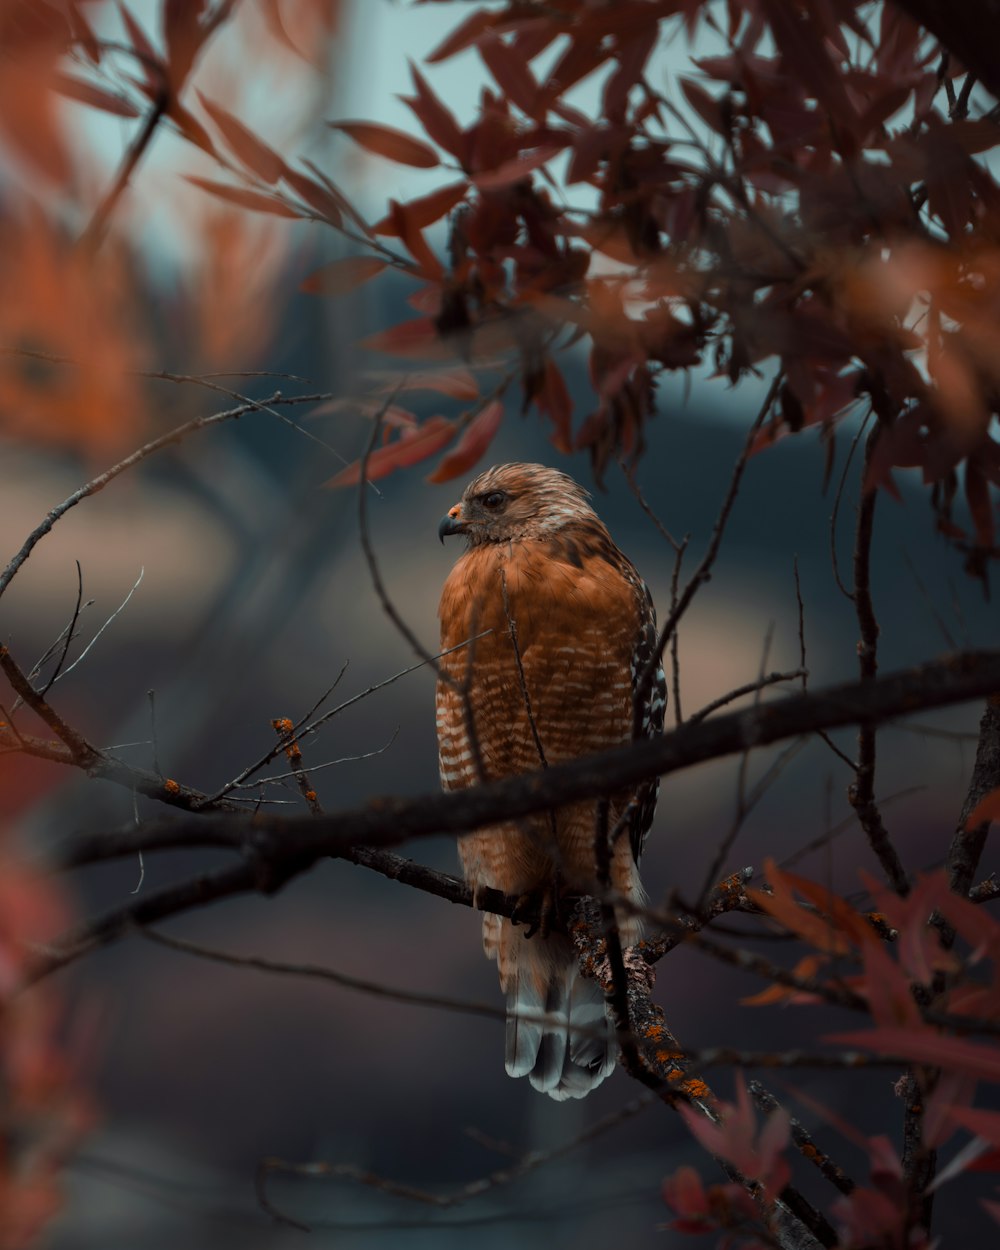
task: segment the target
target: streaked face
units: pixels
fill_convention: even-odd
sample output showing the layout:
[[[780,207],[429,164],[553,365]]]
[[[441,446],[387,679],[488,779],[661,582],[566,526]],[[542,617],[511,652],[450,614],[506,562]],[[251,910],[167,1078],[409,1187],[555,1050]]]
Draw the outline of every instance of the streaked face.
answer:
[[[464,534],[470,546],[546,535],[573,521],[593,517],[594,513],[587,502],[587,494],[578,484],[562,472],[539,465],[512,464],[493,467],[472,481],[467,487],[460,501],[451,508],[439,527],[439,535]]]

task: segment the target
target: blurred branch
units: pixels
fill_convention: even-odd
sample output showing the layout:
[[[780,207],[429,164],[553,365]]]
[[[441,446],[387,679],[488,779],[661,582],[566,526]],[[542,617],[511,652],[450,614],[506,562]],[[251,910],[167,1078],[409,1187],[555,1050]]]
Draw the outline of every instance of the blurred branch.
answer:
[[[277,1209],[267,1196],[267,1180],[273,1174],[288,1174],[311,1178],[343,1178],[409,1200],[441,1208],[455,1207],[504,1185],[511,1183],[542,1166],[565,1155],[634,1117],[656,1100],[647,1094],[629,1102],[619,1109],[601,1118],[582,1132],[556,1147],[547,1150],[533,1151],[510,1164],[449,1193],[439,1194],[406,1186],[361,1169],[352,1164],[329,1164],[324,1162],[294,1163],[272,1157],[263,1160],[258,1171],[257,1184],[258,1201],[261,1208],[279,1222],[303,1229],[308,1227]]]

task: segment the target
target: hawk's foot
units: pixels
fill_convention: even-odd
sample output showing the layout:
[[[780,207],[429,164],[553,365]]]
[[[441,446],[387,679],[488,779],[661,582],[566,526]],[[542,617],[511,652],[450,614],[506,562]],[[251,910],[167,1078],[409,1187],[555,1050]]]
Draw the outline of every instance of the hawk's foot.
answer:
[[[528,939],[537,935],[544,940],[553,930],[564,927],[565,904],[567,900],[564,894],[560,874],[556,871],[550,880],[532,890],[526,891],[519,896],[511,916],[512,923],[528,925],[525,935]]]

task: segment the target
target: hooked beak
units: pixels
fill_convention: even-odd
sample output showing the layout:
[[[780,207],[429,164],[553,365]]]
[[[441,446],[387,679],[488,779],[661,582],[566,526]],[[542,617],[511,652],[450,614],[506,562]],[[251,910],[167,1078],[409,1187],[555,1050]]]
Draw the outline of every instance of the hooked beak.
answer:
[[[441,521],[438,528],[439,539],[443,545],[446,536],[462,533],[466,527],[460,516],[460,505],[455,505]]]

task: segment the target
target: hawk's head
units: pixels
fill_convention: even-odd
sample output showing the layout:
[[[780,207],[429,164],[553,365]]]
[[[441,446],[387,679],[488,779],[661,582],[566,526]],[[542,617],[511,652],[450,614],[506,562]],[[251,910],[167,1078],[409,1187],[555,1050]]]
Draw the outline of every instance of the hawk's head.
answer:
[[[512,463],[492,467],[470,482],[458,503],[451,508],[438,527],[440,539],[452,534],[465,534],[470,546],[548,536],[570,524],[597,518],[589,504],[589,493],[565,473],[539,464]]]

